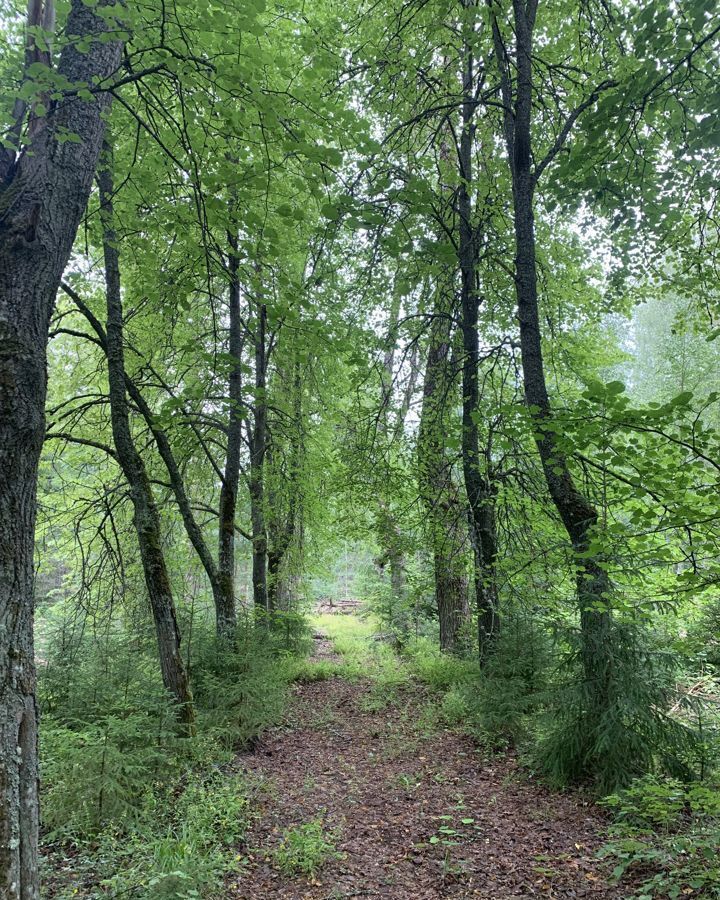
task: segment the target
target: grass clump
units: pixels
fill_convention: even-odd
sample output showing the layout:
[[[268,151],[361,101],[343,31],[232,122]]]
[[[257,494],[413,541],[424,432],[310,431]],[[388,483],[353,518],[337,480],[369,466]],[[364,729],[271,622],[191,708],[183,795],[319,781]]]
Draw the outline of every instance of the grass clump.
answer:
[[[73,844],[72,867],[68,867],[66,844],[45,846],[51,860],[56,859],[54,878],[48,886],[55,900],[76,900],[80,898],[121,897],[136,900],[194,900],[219,897],[225,875],[239,868],[242,860],[237,851],[252,820],[252,800],[255,786],[242,778],[217,772],[203,781],[190,782],[173,797],[165,796],[146,817],[134,823],[133,827],[108,826],[95,835],[92,844],[77,842]],[[59,870],[68,880],[56,877]]]
[[[273,853],[274,864],[285,875],[299,875],[314,876],[324,863],[331,859],[341,857],[336,848],[337,834],[326,831],[321,817],[317,819],[286,829],[280,844]]]
[[[345,677],[358,678],[368,673],[368,665],[374,665],[377,647],[382,646],[373,643],[374,625],[368,620],[354,616],[322,614],[311,618],[312,625],[329,637],[334,649],[343,659]]]
[[[435,692],[445,692],[461,684],[477,678],[479,671],[478,663],[471,658],[456,656],[442,652],[429,638],[419,638],[407,645],[404,653],[408,660],[411,671],[416,678]]]
[[[514,619],[508,616],[491,655],[481,667],[476,658],[444,654],[428,639],[421,638],[409,644],[405,651],[409,666],[416,679],[428,687],[436,697],[435,703],[437,718],[448,726],[460,728],[488,748],[499,749],[520,744],[532,732],[534,715],[542,700],[542,693],[546,687],[549,664],[549,650],[539,631],[523,618]]]
[[[399,702],[401,690],[411,683],[411,674],[389,647],[383,645],[383,649],[376,654],[375,667],[372,684],[368,694],[361,703],[362,708],[370,712],[377,712]]]
[[[328,680],[343,674],[343,666],[341,662],[292,657],[285,662],[287,680],[296,683],[310,683]]]
[[[226,874],[237,869],[239,862],[236,847],[242,840],[251,822],[251,786],[239,777],[227,778],[219,773],[205,781],[189,784],[179,796],[171,815],[162,816],[158,828],[139,828],[124,837],[108,832],[102,836],[99,854],[116,861],[115,871],[103,880],[102,885],[113,896],[128,896],[142,900],[192,900],[196,898],[214,896]]]

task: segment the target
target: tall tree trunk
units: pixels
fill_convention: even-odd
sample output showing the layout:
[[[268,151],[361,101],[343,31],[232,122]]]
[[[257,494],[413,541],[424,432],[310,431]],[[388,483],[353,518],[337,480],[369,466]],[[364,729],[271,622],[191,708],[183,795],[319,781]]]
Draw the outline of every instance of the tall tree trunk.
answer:
[[[229,406],[226,459],[219,501],[218,540],[218,591],[215,596],[217,635],[224,639],[230,637],[236,628],[235,589],[235,524],[240,468],[240,459],[242,440],[242,375],[241,366],[242,344],[242,327],[240,305],[239,260],[236,233],[229,236],[229,248],[228,266],[230,275],[229,298],[229,352],[231,363],[228,386]]]
[[[460,180],[457,203],[459,222],[459,259],[461,275],[461,316],[464,354],[462,377],[462,450],[464,481],[470,510],[475,563],[475,589],[478,619],[478,647],[481,658],[486,655],[499,628],[496,564],[497,544],[496,540],[494,495],[489,474],[490,459],[481,460],[478,419],[479,413],[479,347],[478,324],[480,299],[477,287],[477,266],[478,242],[474,225],[470,191],[473,180],[473,155],[475,136],[475,67],[473,45],[467,36],[464,42],[462,80],[463,87],[462,126],[458,160]],[[466,8],[475,7],[473,0],[466,0]],[[472,30],[470,23],[466,22],[464,28]]]
[[[290,428],[287,477],[282,479],[277,472],[276,478],[281,484],[280,496],[271,499],[268,505],[270,516],[268,535],[268,589],[271,609],[290,609],[293,597],[299,578],[297,569],[298,557],[302,550],[303,462],[305,455],[305,435],[303,419],[303,384],[299,358],[295,353],[292,378],[292,416]],[[282,491],[288,500],[282,502]],[[291,549],[295,558],[289,559]]]
[[[43,441],[48,329],[55,298],[90,191],[102,140],[108,95],[100,93],[87,102],[74,96],[49,104],[46,117],[32,121],[32,153],[0,150],[0,895],[8,900],[37,900],[39,893],[37,849],[38,813],[37,717],[33,633],[33,558],[38,464]],[[64,46],[57,71],[70,82],[93,84],[109,77],[120,65],[120,43],[92,41],[87,52],[80,52],[76,40]],[[66,26],[67,33],[81,37],[104,34],[110,25],[79,0],[73,0]],[[65,131],[80,136],[80,143],[57,143],[56,135]]]
[[[433,554],[435,594],[439,620],[441,649],[456,653],[461,647],[462,632],[469,620],[465,565],[466,553],[465,515],[446,450],[445,441],[446,429],[445,412],[453,403],[453,378],[450,362],[450,350],[452,326],[449,304],[443,302],[440,288],[432,312],[418,441],[418,461],[420,496],[426,510]]]
[[[500,71],[505,113],[505,135],[512,182],[516,255],[516,292],[520,331],[521,355],[526,401],[533,417],[537,444],[549,493],[567,532],[576,555],[576,582],[581,621],[582,653],[585,677],[592,690],[596,707],[588,712],[591,718],[607,705],[611,657],[609,634],[611,622],[607,601],[612,587],[601,558],[588,554],[592,535],[599,517],[592,503],[576,487],[566,456],[557,443],[553,413],[545,378],[538,304],[536,253],[533,205],[536,176],[532,168],[531,122],[533,85],[532,60],[532,39],[538,0],[513,0],[517,61],[517,71],[514,96],[508,66],[508,60],[497,21],[492,22],[496,56]]]
[[[280,600],[282,593],[283,570],[287,562],[287,556],[295,536],[297,506],[296,497],[299,487],[297,481],[297,473],[291,461],[290,469],[279,491],[273,487],[268,494],[268,509],[267,532],[268,536],[267,573],[268,606],[272,611],[281,608]],[[270,470],[272,468],[272,456],[268,447],[267,456]],[[285,509],[283,491],[287,492],[287,508]]]
[[[378,504],[377,525],[378,539],[383,551],[381,557],[381,564],[383,568],[389,565],[391,601],[390,617],[393,624],[404,632],[407,626],[404,613],[404,604],[406,592],[406,564],[403,535],[400,526],[388,500],[381,490]],[[381,374],[381,388],[379,424],[379,433],[383,440],[383,452],[390,453],[393,437],[389,414],[393,391],[394,364],[401,304],[401,294],[396,291],[393,297],[390,313]],[[398,428],[401,428],[400,416],[398,420]]]
[[[180,649],[180,640],[170,579],[163,553],[160,518],[143,461],[135,446],[131,431],[126,391],[123,340],[123,319],[117,239],[113,223],[113,180],[111,172],[110,148],[106,146],[106,158],[98,177],[103,228],[103,245],[105,265],[107,316],[106,336],[111,424],[118,460],[128,483],[134,512],[134,525],[138,541],[145,579],[156,629],[160,664],[164,685],[178,703],[178,716],[186,733],[193,733],[194,711],[188,677]]]
[[[267,309],[265,303],[259,303],[255,326],[255,394],[253,408],[253,423],[250,442],[251,447],[250,462],[250,493],[252,536],[252,570],[253,596],[256,613],[267,616],[266,625],[272,612],[269,606],[267,580],[267,533],[265,519],[265,486],[264,471],[267,442],[267,356],[266,339]]]

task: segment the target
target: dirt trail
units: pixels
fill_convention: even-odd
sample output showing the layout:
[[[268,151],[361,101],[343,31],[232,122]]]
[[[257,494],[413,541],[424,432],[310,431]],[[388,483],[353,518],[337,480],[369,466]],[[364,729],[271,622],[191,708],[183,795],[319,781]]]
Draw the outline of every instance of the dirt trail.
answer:
[[[606,885],[601,865],[593,858],[602,825],[599,813],[575,794],[554,794],[529,781],[510,757],[487,758],[469,739],[455,732],[424,729],[419,723],[425,698],[417,686],[403,690],[394,704],[382,710],[372,709],[372,682],[349,683],[339,678],[298,685],[285,724],[267,734],[255,752],[239,759],[243,769],[261,777],[269,788],[262,794],[260,815],[247,841],[249,865],[229,886],[228,900],[333,900],[380,897],[395,900],[437,900],[441,898],[622,898],[625,894]],[[272,851],[280,843],[284,829],[321,817],[342,857],[327,861],[314,878],[283,875],[273,866]],[[328,641],[318,635],[315,658],[336,658]]]

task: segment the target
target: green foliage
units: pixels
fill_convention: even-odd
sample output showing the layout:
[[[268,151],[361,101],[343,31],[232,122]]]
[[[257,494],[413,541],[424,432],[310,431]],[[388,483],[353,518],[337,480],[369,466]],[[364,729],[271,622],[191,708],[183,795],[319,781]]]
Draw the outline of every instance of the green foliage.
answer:
[[[549,668],[552,660],[549,643],[545,632],[526,618],[509,615],[490,655],[480,670],[477,662],[451,657],[427,653],[414,663],[421,679],[444,692],[440,704],[440,714],[447,724],[462,728],[487,747],[497,749],[518,745],[532,735],[537,711],[542,706]]]
[[[359,595],[363,597],[363,605],[367,612],[377,624],[378,630],[400,649],[418,637],[426,636],[437,642],[439,634],[436,609],[434,604],[432,571],[426,558],[419,559],[405,555],[404,560],[404,590],[400,596],[396,596],[388,572],[380,575],[376,568],[365,568],[358,579]]]
[[[199,723],[197,738],[177,737],[173,704],[162,691],[151,651],[145,651],[118,631],[101,642],[82,640],[70,655],[64,647],[59,660],[50,641],[48,662],[41,673],[41,692],[49,710],[44,717],[41,750],[44,776],[42,801],[43,819],[51,852],[62,855],[71,840],[77,849],[73,857],[75,877],[82,873],[89,892],[93,885],[103,885],[103,892],[148,900],[183,900],[213,896],[224,875],[237,866],[236,850],[251,820],[254,785],[237,775],[220,769],[233,755],[228,749],[245,745],[281,715],[295,658],[278,651],[265,633],[239,631],[233,647],[218,643],[211,629],[196,628],[192,672]],[[87,893],[88,898],[107,895]]]
[[[229,647],[219,644],[213,632],[208,629],[197,636],[195,663],[190,670],[201,730],[212,735],[224,746],[231,748],[242,747],[260,734],[265,727],[278,721],[285,704],[288,672],[276,655],[260,630],[239,630],[233,645]]]
[[[373,644],[371,639],[374,633],[372,621],[354,616],[325,614],[313,617],[312,622],[321,631],[328,635],[336,652],[342,657],[345,677],[358,677],[367,672],[367,666],[375,663],[378,655],[386,654],[389,649],[380,644]]]
[[[250,786],[237,775],[230,777],[220,773],[206,780],[189,783],[173,803],[159,810],[160,820],[153,826],[148,822],[120,841],[112,831],[102,835],[98,856],[107,867],[114,866],[117,871],[109,871],[103,884],[115,896],[125,894],[145,900],[188,900],[214,895],[226,873],[238,867],[237,848],[251,822]]]
[[[167,729],[163,731],[159,720],[153,721],[144,713],[130,711],[122,718],[107,716],[82,728],[71,729],[47,718],[43,732],[41,749],[44,777],[42,815],[51,837],[78,837],[94,835],[109,823],[122,830],[129,829],[152,808],[159,785],[168,785],[177,777],[190,753],[174,736],[172,709],[168,703]]]
[[[434,642],[427,638],[421,638],[410,643],[404,652],[408,659],[412,671],[416,678],[434,691],[441,692],[468,681],[478,675],[478,667],[476,662],[468,659],[441,652]]]
[[[399,702],[401,689],[411,684],[411,674],[394,653],[390,653],[386,651],[379,661],[376,670],[371,670],[372,682],[369,693],[361,700],[361,707],[368,711],[379,711]]]
[[[717,725],[709,711],[678,706],[676,686],[717,666],[720,469],[717,314],[717,43],[713,5],[697,0],[679,3],[540,5],[531,54],[534,211],[542,339],[553,412],[542,419],[599,522],[584,553],[599,560],[615,587],[612,626],[596,640],[597,678],[584,668],[575,591],[577,555],[550,501],[519,373],[510,174],[502,146],[507,123],[493,41],[504,43],[512,95],[517,39],[502,4],[355,5],[177,0],[169,17],[161,3],[97,5],[96,13],[118,18],[133,68],[114,85],[108,132],[114,143],[117,239],[126,305],[125,366],[173,451],[199,531],[214,548],[231,413],[240,415],[248,439],[266,400],[269,443],[262,466],[264,503],[252,511],[242,477],[234,525],[251,539],[261,512],[271,549],[285,551],[273,580],[281,609],[260,627],[242,627],[233,646],[219,645],[206,618],[207,586],[168,486],[168,474],[135,403],[129,412],[149,476],[157,487],[163,537],[197,706],[199,738],[179,740],[158,668],[126,486],[112,450],[105,353],[75,305],[61,294],[51,329],[47,443],[41,469],[38,536],[42,731],[44,823],[53,839],[98,842],[109,861],[136,855],[149,874],[117,872],[117,893],[189,897],[205,890],[227,863],[213,854],[231,825],[206,822],[193,792],[199,767],[222,762],[280,718],[290,681],[372,677],[363,708],[376,711],[398,701],[413,679],[434,698],[430,713],[494,748],[520,745],[553,784],[588,781],[607,792],[650,770],[688,779],[717,765]],[[485,664],[438,651],[433,557],[451,547],[461,582],[473,564],[462,463],[470,464],[461,417],[464,313],[457,308],[463,224],[477,239],[470,280],[477,286],[480,396],[469,416],[481,432],[480,456],[495,512],[501,634]],[[23,78],[24,34],[13,4],[7,5],[1,67],[10,88],[0,102],[4,141],[31,160],[30,138],[51,125],[63,96],[91,99],[90,87],[66,85],[55,67],[33,61]],[[299,660],[308,645],[299,576],[312,573],[324,592],[366,597],[373,618],[319,617],[343,662]],[[68,278],[95,315],[104,316],[97,198],[93,195]],[[432,324],[440,319],[445,356],[429,444],[443,478],[423,487],[418,411],[427,396]],[[229,261],[240,264],[242,339],[236,356],[228,342]],[[249,593],[249,541],[237,541],[238,594]],[[466,70],[483,76],[464,105],[459,90]],[[445,140],[463,112],[467,142]],[[267,310],[267,345],[257,350],[261,304]],[[237,467],[248,475],[251,440],[243,440]],[[239,405],[229,399],[228,377],[241,374]],[[54,613],[64,622],[57,638],[44,630]],[[57,145],[82,140],[58,124]],[[64,42],[36,32],[38,51]],[[165,807],[185,803],[185,827]],[[265,388],[257,389],[260,357],[267,363]],[[648,641],[664,631],[661,651]],[[468,143],[470,164],[456,156]]]
[[[325,681],[344,673],[343,664],[322,660],[316,660],[304,658],[292,658],[284,662],[289,682],[310,683],[317,681]]]
[[[295,610],[276,610],[272,615],[270,621],[270,645],[274,653],[286,654],[296,658],[302,658],[310,651],[312,644],[311,632],[307,618],[303,613]]]
[[[590,774],[600,792],[606,793],[628,784],[633,778],[650,771],[663,770],[682,777],[691,776],[696,742],[692,729],[669,713],[675,694],[676,662],[671,655],[649,646],[646,636],[631,624],[614,622],[603,640],[607,666],[604,675],[604,696],[598,697],[599,684],[585,680],[581,667],[581,653],[576,636],[570,636],[575,647],[565,660],[565,680],[549,688],[545,698],[545,710],[541,723],[541,737],[534,755],[541,770],[557,785],[585,779]]]
[[[76,838],[97,833],[109,824],[121,831],[131,829],[153,806],[156,795],[174,782],[205,742],[204,737],[193,741],[177,737],[173,702],[163,690],[155,661],[119,631],[100,640],[87,639],[72,650],[50,643],[47,663],[40,671],[39,692],[44,714],[40,753],[43,763],[43,821],[53,837]]]
[[[313,876],[330,858],[340,858],[336,849],[337,833],[328,831],[321,817],[316,819],[287,829],[283,832],[281,841],[273,854],[273,862],[283,874]]]
[[[610,831],[611,839],[600,851],[600,855],[614,864],[613,875],[617,882],[632,878],[634,896],[645,898],[677,898],[683,896],[710,898],[720,896],[720,864],[717,859],[720,842],[720,791],[717,784],[694,783],[687,785],[675,780],[661,780],[647,776],[633,782],[627,789],[606,798],[604,803],[613,812],[615,821]]]
[[[66,636],[64,620],[72,621],[74,614],[71,608],[61,603],[53,610],[53,620],[59,620],[45,641],[44,663],[39,670],[39,699],[44,713],[69,727],[84,726],[108,716],[124,718],[131,710],[162,722],[164,728],[169,728],[172,717],[167,710],[168,699],[162,683],[152,636],[148,634],[146,622],[126,625],[120,622],[100,633],[82,633],[78,636]],[[49,627],[46,618],[39,627]]]

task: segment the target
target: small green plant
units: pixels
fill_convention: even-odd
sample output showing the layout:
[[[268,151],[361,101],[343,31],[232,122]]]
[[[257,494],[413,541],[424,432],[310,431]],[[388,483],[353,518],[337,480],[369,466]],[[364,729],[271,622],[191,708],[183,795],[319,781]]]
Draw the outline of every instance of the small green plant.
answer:
[[[309,727],[322,731],[327,730],[337,724],[338,718],[336,713],[331,705],[325,705],[318,709],[308,722]]]
[[[422,786],[422,774],[400,773],[394,777],[393,782],[399,787],[408,793],[413,792]]]
[[[410,675],[395,655],[383,654],[377,667],[369,694],[361,700],[360,705],[363,710],[370,712],[376,712],[381,711],[397,703],[399,699],[401,689],[410,683]]]
[[[323,820],[319,818],[285,830],[280,844],[273,853],[273,860],[278,869],[285,874],[313,876],[327,860],[339,857],[335,844],[336,834],[325,830]]]
[[[429,841],[430,845],[435,845],[439,844],[445,847],[450,847],[458,844],[468,831],[476,829],[474,817],[465,816],[459,818],[452,815],[446,814],[438,817],[443,824],[439,826],[434,834],[430,836]]]
[[[452,854],[452,849],[447,846],[441,864],[441,875],[443,882],[453,881],[464,875],[466,867],[463,861],[453,859]]]

